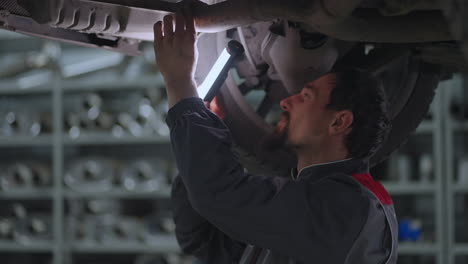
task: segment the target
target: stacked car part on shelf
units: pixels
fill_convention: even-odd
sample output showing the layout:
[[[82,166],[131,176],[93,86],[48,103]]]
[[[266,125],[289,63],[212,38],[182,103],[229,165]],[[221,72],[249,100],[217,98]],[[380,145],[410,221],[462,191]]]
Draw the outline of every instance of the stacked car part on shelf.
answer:
[[[45,133],[50,133],[52,129],[52,119],[50,113],[44,113],[40,114],[33,112],[8,111],[10,112],[0,112],[0,136],[29,136],[33,137],[38,136]]]
[[[164,190],[169,188],[170,178],[170,165],[168,161],[160,158],[144,158],[132,160],[116,160],[100,157],[88,157],[71,161],[68,165],[64,178],[65,184],[71,189],[78,192],[94,193],[122,189],[129,191],[144,191],[148,192]]]
[[[30,212],[22,203],[14,203],[8,208],[8,212],[5,216],[3,213],[0,217],[0,241],[14,241],[21,244],[40,243],[50,243],[52,240],[52,216],[47,213]]]
[[[167,102],[163,100],[154,99],[146,95],[132,97],[135,101],[134,105],[124,111],[120,109],[112,109],[112,112],[105,110],[113,107],[111,106],[106,106],[102,96],[94,93],[83,95],[80,99],[81,103],[78,109],[73,112],[66,114],[65,126],[71,139],[75,139],[86,133],[109,133],[115,137],[122,137],[128,135],[136,137],[151,136],[153,135],[163,137],[168,137],[169,131],[165,122],[165,117],[167,113]]]
[[[418,153],[418,155],[411,155],[407,153],[398,152],[390,158],[389,165],[389,178],[385,180],[390,180],[393,182],[400,182],[403,184],[410,182],[430,183],[434,181],[434,168],[433,155],[426,153]]]
[[[150,245],[155,243],[161,241],[161,237],[166,237],[174,233],[174,224],[169,214],[163,211],[154,210],[149,214],[142,216],[130,216],[123,213],[122,204],[115,200],[98,199],[85,201],[79,200],[71,201],[72,212],[69,218],[69,225],[73,237],[70,239],[78,243],[92,244],[94,243],[103,245],[140,244]]]
[[[20,161],[7,164],[0,164],[1,171],[0,174],[0,190],[5,192],[10,191],[25,191],[38,189],[51,188],[52,186],[52,178],[51,169],[49,165],[35,161]]]

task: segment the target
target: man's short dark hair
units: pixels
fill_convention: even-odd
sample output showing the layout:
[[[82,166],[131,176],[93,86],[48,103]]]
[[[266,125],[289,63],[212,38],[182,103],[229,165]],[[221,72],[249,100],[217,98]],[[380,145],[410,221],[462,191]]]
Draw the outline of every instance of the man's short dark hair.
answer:
[[[391,127],[387,108],[387,100],[385,92],[381,83],[378,79],[365,72],[354,69],[341,69],[331,72],[336,75],[336,84],[331,93],[328,108],[339,111],[342,110],[351,110],[354,116],[354,120],[352,126],[352,130],[345,139],[345,144],[351,157],[356,158],[370,158],[383,144],[387,137]]]

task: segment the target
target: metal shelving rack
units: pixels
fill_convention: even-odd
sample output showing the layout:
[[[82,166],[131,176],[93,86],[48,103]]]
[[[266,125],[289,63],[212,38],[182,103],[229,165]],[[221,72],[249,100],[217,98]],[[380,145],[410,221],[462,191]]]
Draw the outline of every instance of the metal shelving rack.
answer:
[[[158,76],[143,77],[134,82],[130,81],[117,80],[102,83],[63,80],[57,73],[52,80],[46,85],[27,90],[21,90],[15,89],[7,83],[0,83],[0,96],[35,95],[46,95],[52,97],[53,129],[51,135],[43,135],[35,137],[0,137],[0,149],[5,149],[19,147],[51,147],[53,184],[52,188],[32,191],[12,191],[0,192],[0,200],[27,200],[44,199],[52,202],[52,215],[53,237],[52,241],[23,244],[12,242],[0,241],[0,253],[50,253],[54,264],[61,264],[66,263],[67,253],[76,253],[97,254],[101,253],[112,254],[132,253],[139,254],[179,253],[179,248],[174,235],[165,235],[150,245],[142,243],[121,243],[117,242],[111,245],[105,245],[81,243],[70,244],[65,237],[66,229],[65,203],[66,199],[97,198],[128,199],[166,199],[170,197],[170,192],[168,188],[153,192],[133,192],[118,190],[100,193],[80,193],[70,190],[64,186],[63,181],[65,157],[65,148],[71,146],[77,147],[86,146],[115,146],[152,145],[156,147],[169,144],[169,139],[157,136],[145,137],[124,136],[119,138],[101,134],[85,134],[76,139],[72,139],[65,133],[63,128],[64,114],[63,102],[68,93],[79,93],[122,90],[135,91],[154,86],[158,83],[162,85],[162,78]]]
[[[53,235],[54,241],[30,242],[22,244],[16,242],[4,241],[0,241],[0,253],[49,253],[53,255],[54,263],[61,263],[61,259],[58,253],[61,250],[59,246],[60,242],[57,238],[58,229],[61,222],[60,218],[60,210],[58,210],[60,203],[58,193],[60,187],[55,183],[51,188],[22,191],[4,191],[0,192],[0,201],[11,200],[22,200],[24,201],[40,199],[53,203],[53,219],[54,231]],[[55,143],[54,135],[40,135],[36,137],[19,136],[11,137],[0,137],[0,149],[6,150],[18,147],[49,147],[52,149]],[[45,95],[52,97],[54,89],[49,88],[40,88],[31,93],[25,90],[12,89],[14,86],[8,83],[3,82],[0,86],[0,96],[10,96],[36,94]],[[55,160],[53,164],[54,169],[58,165]],[[54,180],[56,176],[57,171],[54,170]]]
[[[466,120],[462,121],[455,120],[455,118],[450,115],[446,118],[445,133],[446,135],[444,144],[445,146],[444,152],[447,153],[446,162],[446,197],[447,233],[447,240],[448,258],[447,263],[450,264],[463,263],[455,260],[458,257],[468,257],[468,241],[461,243],[456,241],[455,235],[456,231],[455,199],[457,195],[463,195],[468,196],[468,184],[461,184],[456,182],[456,170],[454,165],[456,164],[456,145],[465,143],[463,142],[456,142],[455,133],[462,133],[464,138],[468,132],[468,124]],[[456,76],[451,84],[451,89],[445,89],[446,93],[444,103],[444,108],[448,114],[454,94],[466,98],[467,96],[466,87],[466,75],[465,77],[465,82],[461,76]],[[468,152],[465,145],[463,147],[463,152]],[[462,94],[458,94],[456,89],[458,89]],[[466,99],[461,103],[464,103],[466,108]],[[465,223],[468,222],[468,219],[463,219]]]

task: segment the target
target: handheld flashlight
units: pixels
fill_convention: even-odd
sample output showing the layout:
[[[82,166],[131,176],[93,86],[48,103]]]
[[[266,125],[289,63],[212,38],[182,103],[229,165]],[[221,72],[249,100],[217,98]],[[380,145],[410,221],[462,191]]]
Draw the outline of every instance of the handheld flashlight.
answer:
[[[204,101],[210,102],[217,94],[225,81],[227,77],[228,73],[230,69],[233,65],[236,60],[244,53],[244,49],[241,43],[235,40],[231,40],[218,58],[205,79],[202,84],[198,88],[198,93],[201,98],[204,98]]]

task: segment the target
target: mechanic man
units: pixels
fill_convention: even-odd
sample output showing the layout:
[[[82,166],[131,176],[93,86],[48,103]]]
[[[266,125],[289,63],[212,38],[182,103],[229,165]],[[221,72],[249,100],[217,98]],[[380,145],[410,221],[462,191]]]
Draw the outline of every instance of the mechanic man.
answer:
[[[379,83],[362,73],[353,70],[330,73],[312,82],[306,84],[300,93],[284,99],[281,103],[284,113],[277,127],[273,138],[284,141],[296,153],[298,160],[296,173],[285,177],[259,176],[247,174],[231,151],[232,141],[229,130],[218,116],[209,110],[198,96],[194,79],[194,71],[197,60],[196,37],[194,22],[192,16],[176,14],[175,18],[168,15],[154,26],[156,60],[165,80],[170,109],[166,120],[171,131],[172,147],[180,174],[173,186],[173,194],[177,239],[184,252],[195,255],[204,263],[348,263],[357,264],[396,263],[397,239],[396,218],[390,196],[380,184],[372,179],[368,172],[368,158],[378,149],[385,139],[389,128],[384,95]]]

